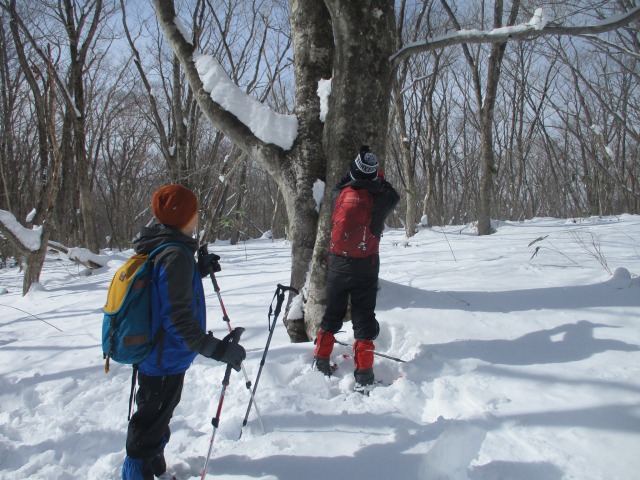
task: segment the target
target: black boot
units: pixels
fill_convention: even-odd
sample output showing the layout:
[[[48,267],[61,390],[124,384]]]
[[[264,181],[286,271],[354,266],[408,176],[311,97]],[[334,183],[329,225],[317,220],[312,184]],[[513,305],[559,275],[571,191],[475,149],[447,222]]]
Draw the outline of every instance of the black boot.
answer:
[[[357,370],[354,371],[355,382],[354,390],[360,392],[367,391],[374,383],[375,379],[373,371],[373,368],[367,368],[369,369]]]
[[[314,368],[318,371],[322,372],[325,376],[330,376],[332,372],[331,366],[329,358],[320,358],[316,356],[315,358],[314,356]]]

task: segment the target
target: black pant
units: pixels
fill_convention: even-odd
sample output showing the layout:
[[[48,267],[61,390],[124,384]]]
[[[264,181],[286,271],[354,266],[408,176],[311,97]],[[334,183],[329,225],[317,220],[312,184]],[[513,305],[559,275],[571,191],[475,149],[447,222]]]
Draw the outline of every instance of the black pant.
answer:
[[[126,445],[127,456],[134,458],[151,458],[159,452],[170,436],[169,423],[175,408],[180,402],[185,373],[158,377],[138,374],[138,390],[136,396],[137,410],[132,416],[128,426]]]
[[[375,316],[379,267],[379,256],[375,255],[361,259],[348,258],[331,254],[329,259],[326,297],[327,305],[320,328],[336,333],[342,328],[344,318],[348,307],[349,297],[351,298],[351,313],[355,339],[374,340],[378,336],[379,326]]]

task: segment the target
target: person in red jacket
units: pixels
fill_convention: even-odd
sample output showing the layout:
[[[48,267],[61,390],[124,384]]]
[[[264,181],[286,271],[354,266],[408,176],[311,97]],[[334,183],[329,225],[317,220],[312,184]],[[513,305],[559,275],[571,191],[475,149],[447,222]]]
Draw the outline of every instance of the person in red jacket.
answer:
[[[355,389],[361,391],[374,383],[373,363],[375,346],[373,342],[379,334],[379,326],[375,313],[379,267],[379,245],[386,217],[393,211],[399,200],[399,195],[378,169],[378,160],[367,145],[363,145],[355,159],[351,162],[348,174],[339,181],[333,191],[332,229],[328,267],[328,281],[326,294],[327,306],[317,335],[314,356],[315,368],[326,375],[331,375],[330,357],[335,341],[334,334],[341,330],[350,299],[351,303],[351,314],[355,340],[353,345]]]

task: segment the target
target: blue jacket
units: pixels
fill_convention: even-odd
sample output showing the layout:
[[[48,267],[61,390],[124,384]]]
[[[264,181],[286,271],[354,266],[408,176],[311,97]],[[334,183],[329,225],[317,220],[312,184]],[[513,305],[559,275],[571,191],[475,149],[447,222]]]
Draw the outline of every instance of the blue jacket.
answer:
[[[197,241],[175,229],[161,225],[148,228],[143,228],[135,244],[137,253],[149,253],[162,244],[177,242],[181,246],[168,246],[155,255],[153,274],[152,307],[152,331],[156,344],[152,352],[139,366],[140,373],[150,376],[160,376],[183,373],[188,369],[195,357],[207,342],[205,301],[202,281],[194,257],[198,247]]]

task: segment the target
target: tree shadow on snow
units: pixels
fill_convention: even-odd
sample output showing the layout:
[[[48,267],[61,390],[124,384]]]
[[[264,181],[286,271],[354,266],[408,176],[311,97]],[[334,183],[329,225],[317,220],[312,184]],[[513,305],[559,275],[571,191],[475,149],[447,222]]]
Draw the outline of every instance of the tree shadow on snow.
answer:
[[[259,458],[250,458],[238,455],[228,455],[214,460],[207,471],[211,475],[234,475],[242,474],[254,478],[270,477],[280,480],[323,480],[337,478],[349,478],[353,472],[357,472],[357,478],[380,479],[384,478],[413,479],[422,478],[419,474],[425,454],[406,453],[412,447],[423,442],[435,441],[446,426],[446,422],[437,422],[426,426],[416,424],[406,419],[388,416],[380,419],[379,428],[385,438],[392,436],[393,440],[389,442],[370,444],[358,450],[352,455],[331,455],[323,454],[323,444],[328,441],[324,437],[328,426],[335,424],[337,429],[345,429],[344,433],[353,435],[355,429],[370,422],[370,415],[322,416],[322,422],[314,416],[299,418],[301,430],[288,430],[293,427],[291,416],[282,419],[287,425],[288,438],[294,440],[297,432],[302,432],[304,439],[309,438],[309,433],[317,429],[313,436],[317,438],[317,456],[296,455],[294,444],[291,452]]]
[[[389,416],[380,418],[381,435],[386,438],[392,433],[392,441],[370,444],[359,449],[352,455],[323,455],[323,444],[328,441],[323,435],[334,419],[336,425],[354,434],[353,427],[370,422],[370,414],[343,416],[325,416],[320,429],[311,418],[311,424],[304,425],[305,419],[301,417],[304,439],[317,427],[317,456],[296,455],[294,447],[290,454],[280,454],[257,458],[238,455],[229,455],[214,459],[208,470],[209,475],[245,475],[251,478],[276,478],[280,480],[323,480],[335,478],[349,478],[357,471],[356,478],[411,480],[415,479],[432,480],[446,478],[459,478],[460,472],[468,472],[470,478],[475,480],[495,478],[516,479],[520,480],[529,479],[562,480],[563,472],[553,464],[545,462],[493,462],[480,466],[471,466],[472,461],[476,458],[486,435],[486,427],[494,428],[499,423],[475,425],[476,421],[468,421],[442,418],[425,426],[406,419]],[[202,464],[201,459],[191,458],[186,462],[192,465]],[[292,442],[299,430],[293,430],[288,434]],[[287,416],[284,420],[292,428],[291,418]]]
[[[498,461],[494,461],[485,465],[473,467],[469,473],[468,478],[471,480],[487,480],[491,479],[510,480],[536,479],[553,480],[561,480],[564,476],[562,471],[556,466],[547,462],[534,462],[530,463]]]
[[[451,309],[475,312],[489,312],[504,313],[522,311],[549,309],[563,310],[600,307],[640,307],[640,296],[637,289],[613,279],[609,281],[597,284],[578,286],[539,288],[520,290],[498,291],[430,291],[381,280],[377,303],[379,312],[396,308],[408,308]]]
[[[474,358],[494,364],[511,365],[528,365],[562,363],[584,360],[596,354],[611,351],[635,352],[640,351],[640,346],[613,339],[599,339],[594,337],[594,328],[617,328],[611,326],[593,323],[585,320],[581,320],[574,324],[569,323],[550,329],[531,332],[514,339],[506,340],[501,339],[483,340],[464,340],[441,344],[422,346],[423,355],[429,355],[434,353],[448,359],[459,359]]]

